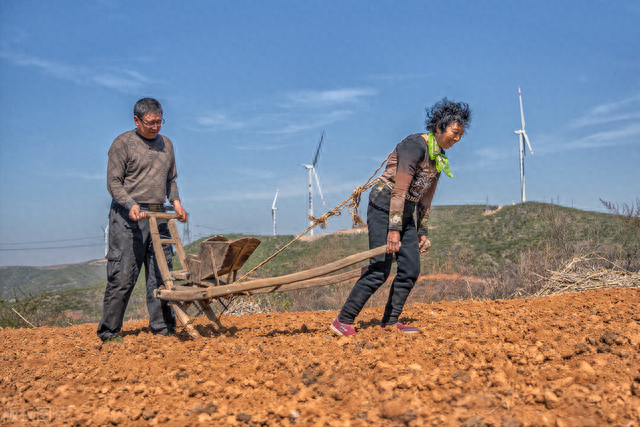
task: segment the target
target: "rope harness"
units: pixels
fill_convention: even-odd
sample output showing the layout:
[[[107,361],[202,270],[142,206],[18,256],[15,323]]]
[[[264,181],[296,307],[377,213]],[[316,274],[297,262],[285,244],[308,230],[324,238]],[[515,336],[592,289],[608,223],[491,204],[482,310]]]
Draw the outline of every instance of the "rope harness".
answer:
[[[307,229],[297,236],[284,246],[255,267],[240,278],[236,283],[244,281],[252,274],[288,247],[318,225],[323,229],[327,227],[329,217],[342,215],[340,211],[346,207],[352,218],[352,224],[353,228],[363,227],[366,224],[358,214],[358,209],[361,199],[361,195],[375,184],[379,178],[375,176],[389,158],[390,154],[380,165],[363,186],[356,187],[351,195],[339,205],[330,211],[317,218],[309,215],[309,220],[313,223]]]

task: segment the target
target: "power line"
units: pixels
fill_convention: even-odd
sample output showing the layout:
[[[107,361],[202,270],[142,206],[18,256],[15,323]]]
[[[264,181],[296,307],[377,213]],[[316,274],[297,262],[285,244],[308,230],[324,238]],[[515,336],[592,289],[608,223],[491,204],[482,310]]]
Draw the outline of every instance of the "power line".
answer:
[[[193,227],[197,227],[215,231],[223,233],[236,234],[255,234],[255,235],[259,234],[257,231],[251,230],[240,231],[236,230],[217,228],[212,227],[198,224],[192,224]]]
[[[105,245],[102,243],[99,244],[81,245],[64,246],[50,247],[23,248],[0,248],[0,251],[24,251],[39,250],[62,249],[74,248],[87,247],[94,247],[98,246],[102,247]]]
[[[197,224],[193,224],[193,226],[210,230],[225,233],[233,233],[233,231],[225,229],[211,227]]]
[[[21,245],[38,244],[55,243],[73,241],[95,239],[100,238],[98,239],[103,239],[103,235],[99,236],[89,237],[70,239],[50,240],[48,241],[26,242],[4,243],[0,243],[0,245],[4,246],[9,245]]]

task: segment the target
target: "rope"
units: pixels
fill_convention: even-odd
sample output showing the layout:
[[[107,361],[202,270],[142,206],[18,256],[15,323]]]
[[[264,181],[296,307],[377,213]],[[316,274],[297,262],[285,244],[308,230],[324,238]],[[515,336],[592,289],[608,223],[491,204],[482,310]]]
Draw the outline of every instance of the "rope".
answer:
[[[196,307],[198,311],[187,323],[188,324],[184,325],[185,327],[192,324],[197,318],[203,314],[204,314],[204,311],[200,308],[198,304],[196,304]]]
[[[376,175],[389,158],[391,153],[380,165],[363,186],[356,187],[351,195],[339,205],[318,218],[309,215],[309,220],[313,222],[307,229],[297,236],[284,246],[241,277],[236,283],[239,283],[245,280],[252,274],[288,247],[318,225],[320,225],[322,229],[326,228],[328,218],[332,216],[337,216],[341,215],[341,211],[346,205],[348,211],[352,217],[352,224],[353,228],[362,227],[365,223],[357,212],[359,204],[361,200],[361,195],[370,188],[378,181],[379,177],[375,177]]]

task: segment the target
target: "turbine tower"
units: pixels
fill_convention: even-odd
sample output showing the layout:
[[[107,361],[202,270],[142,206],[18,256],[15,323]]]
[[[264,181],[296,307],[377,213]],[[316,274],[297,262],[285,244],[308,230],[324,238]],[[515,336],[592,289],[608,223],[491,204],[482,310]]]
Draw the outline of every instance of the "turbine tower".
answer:
[[[189,224],[187,221],[183,226],[183,236],[182,240],[187,244],[191,243],[191,235],[190,231]]]
[[[108,241],[109,233],[109,226],[108,223],[106,228],[102,228],[104,233],[104,247],[105,259],[108,253],[108,249],[109,245]]]
[[[276,210],[277,210],[276,206],[276,202],[278,195],[279,189],[277,189],[273,202],[271,210],[272,211],[273,229],[273,235],[276,236]]]
[[[525,140],[532,155],[534,154],[531,147],[528,137],[525,130],[525,122],[523,110],[522,98],[520,86],[518,86],[521,117],[521,124],[522,128],[513,132],[519,136],[519,146],[520,166],[521,188],[521,199],[523,204],[526,200],[525,187],[524,158],[526,153],[525,152],[524,142]]]
[[[309,172],[309,180],[308,184],[309,198],[309,216],[313,216],[313,179],[315,176],[315,179],[322,202],[325,207],[326,205],[322,193],[320,184],[317,173],[315,167],[317,163],[319,155],[324,138],[324,130],[319,141],[313,161],[311,165],[303,165]],[[309,220],[309,226],[313,225],[313,221]],[[313,229],[310,231],[310,235],[313,235]]]

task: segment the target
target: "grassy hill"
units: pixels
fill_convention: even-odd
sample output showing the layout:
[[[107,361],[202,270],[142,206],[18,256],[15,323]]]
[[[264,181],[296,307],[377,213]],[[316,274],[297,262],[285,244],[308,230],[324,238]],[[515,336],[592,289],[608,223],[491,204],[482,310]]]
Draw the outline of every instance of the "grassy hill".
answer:
[[[435,207],[432,212],[430,223],[433,228],[429,233],[436,253],[456,253],[467,252],[467,262],[476,274],[482,273],[509,262],[517,262],[523,251],[546,246],[568,250],[571,248],[597,250],[610,249],[624,240],[623,233],[619,219],[610,214],[591,212],[544,203],[527,202],[523,204],[492,208],[493,213],[487,214],[484,207],[471,205]]]
[[[640,231],[626,227],[621,219],[615,215],[585,211],[549,204],[528,202],[524,204],[490,208],[491,212],[485,212],[485,207],[477,205],[437,206],[432,209],[429,236],[433,248],[423,259],[422,274],[457,273],[487,278],[500,282],[501,289],[475,290],[474,294],[482,298],[504,298],[522,288],[530,294],[534,290],[533,281],[577,254],[599,251],[632,272],[640,268]],[[105,283],[105,265],[96,262],[47,268],[9,267],[0,268],[0,294],[5,300],[13,297],[13,289],[19,288],[21,293],[35,295],[46,292],[42,298],[50,309],[58,313],[73,313],[72,318],[65,318],[68,323],[99,320]],[[332,233],[296,242],[255,273],[253,277],[272,277],[312,268],[368,249],[367,233]],[[344,289],[331,286],[326,288],[301,291],[297,294],[281,293],[258,298],[276,309],[301,309],[305,307],[325,309],[335,306],[335,301],[344,301]],[[289,242],[295,236],[259,236],[262,242],[239,274],[243,274]],[[142,273],[130,303],[127,318],[146,318],[144,275]],[[185,247],[186,253],[197,253],[202,239]],[[433,289],[430,298],[453,298]],[[440,287],[450,292],[453,287],[444,283]],[[243,235],[233,234],[225,236],[235,240]],[[174,265],[179,265],[174,256]]]
[[[13,299],[15,295],[19,298],[29,295],[35,295],[46,292],[58,292],[70,289],[82,288],[105,279],[106,275],[105,262],[98,261],[76,264],[46,267],[0,267],[0,299]]]

